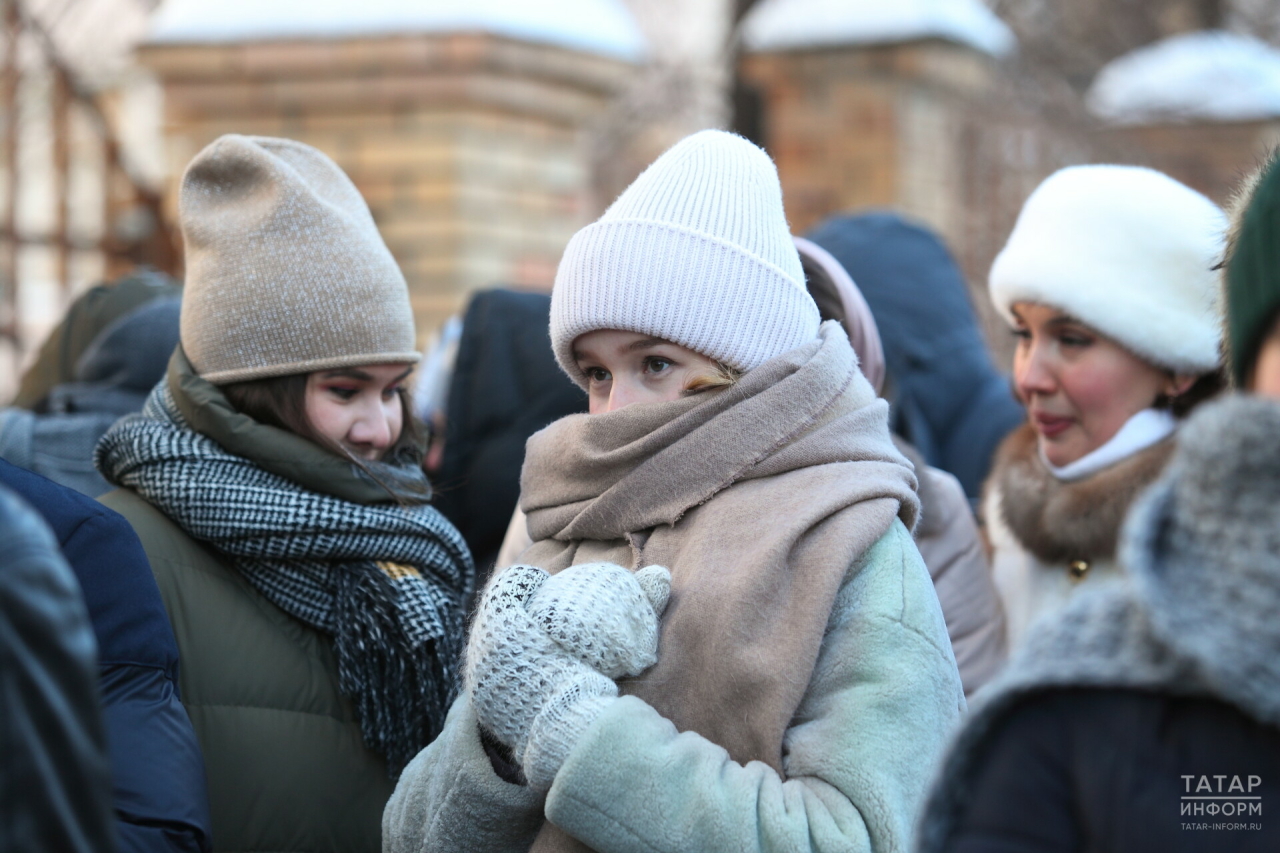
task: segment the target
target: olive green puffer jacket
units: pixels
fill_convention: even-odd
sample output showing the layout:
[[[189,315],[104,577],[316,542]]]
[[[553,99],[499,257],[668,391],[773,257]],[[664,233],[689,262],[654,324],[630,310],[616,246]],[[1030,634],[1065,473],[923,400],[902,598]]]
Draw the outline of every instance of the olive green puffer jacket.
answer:
[[[394,786],[382,755],[365,748],[354,706],[341,692],[331,638],[284,612],[252,587],[224,556],[191,538],[159,510],[131,490],[117,489],[99,500],[127,518],[141,539],[160,589],[180,649],[180,689],[204,754],[212,816],[212,838],[215,850],[326,853],[376,853],[381,850],[380,819]],[[349,463],[304,442],[279,440],[278,431],[239,422],[240,435],[226,434],[229,407],[220,393],[177,359],[170,366],[169,383],[192,425],[233,451],[287,473],[325,480],[326,490],[355,500],[386,493],[356,478]]]

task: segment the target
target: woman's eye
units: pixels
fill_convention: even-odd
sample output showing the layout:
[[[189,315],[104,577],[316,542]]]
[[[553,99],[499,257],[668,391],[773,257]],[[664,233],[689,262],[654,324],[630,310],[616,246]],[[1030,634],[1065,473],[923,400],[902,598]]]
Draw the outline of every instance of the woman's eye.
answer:
[[[329,392],[341,400],[348,401],[354,398],[358,392],[357,389],[344,387],[329,387]]]
[[[1030,330],[1023,328],[1014,328],[1012,332],[1013,337],[1025,341],[1030,341],[1031,337],[1031,333]]]
[[[1087,336],[1073,333],[1064,333],[1059,335],[1059,343],[1067,347],[1071,347],[1075,348],[1086,347],[1093,343],[1093,339]]]
[[[671,367],[671,362],[664,358],[655,356],[650,356],[645,359],[645,366],[646,372],[653,373],[659,373],[664,371]]]
[[[594,367],[590,368],[585,368],[584,373],[591,382],[602,383],[610,379],[610,373],[602,368]]]
[[[397,396],[400,391],[400,386],[395,386],[384,389],[382,393],[382,400],[388,401]]]

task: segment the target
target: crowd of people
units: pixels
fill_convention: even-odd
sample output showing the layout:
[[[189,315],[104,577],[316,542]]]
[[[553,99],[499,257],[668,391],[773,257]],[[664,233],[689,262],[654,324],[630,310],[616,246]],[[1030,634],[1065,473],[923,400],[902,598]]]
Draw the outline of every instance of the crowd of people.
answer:
[[[82,295],[36,359],[0,429],[0,851],[617,852],[673,851],[1268,851],[1280,844],[1269,810],[1280,800],[1280,338],[1280,157],[1246,181],[1230,214],[1167,175],[1135,166],[1075,166],[1050,175],[1027,200],[987,283],[1015,341],[1012,377],[995,368],[959,269],[938,236],[891,211],[835,215],[802,238],[790,234],[776,168],[765,152],[735,134],[703,130],[670,148],[565,248],[551,294],[480,292],[422,366],[407,285],[353,183],[325,154],[294,140],[226,135],[195,156],[179,186],[184,282],[144,271]]]

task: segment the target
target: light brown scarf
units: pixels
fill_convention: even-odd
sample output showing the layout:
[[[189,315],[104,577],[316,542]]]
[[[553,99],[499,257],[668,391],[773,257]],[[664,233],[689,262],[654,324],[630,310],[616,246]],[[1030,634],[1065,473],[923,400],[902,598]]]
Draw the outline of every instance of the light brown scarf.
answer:
[[[632,568],[658,562],[672,572],[672,597],[663,617],[659,662],[642,676],[621,685],[623,692],[642,698],[683,731],[694,731],[725,748],[736,762],[759,760],[782,772],[782,739],[808,687],[834,600],[849,567],[885,533],[896,516],[913,528],[919,510],[912,467],[893,445],[887,426],[887,408],[862,376],[842,328],[826,322],[817,341],[764,363],[731,387],[667,403],[640,405],[601,415],[573,415],[556,422],[529,439],[522,477],[522,505],[534,543],[520,560],[555,572],[579,563],[607,560]],[[548,823],[531,849],[542,852],[587,849]]]

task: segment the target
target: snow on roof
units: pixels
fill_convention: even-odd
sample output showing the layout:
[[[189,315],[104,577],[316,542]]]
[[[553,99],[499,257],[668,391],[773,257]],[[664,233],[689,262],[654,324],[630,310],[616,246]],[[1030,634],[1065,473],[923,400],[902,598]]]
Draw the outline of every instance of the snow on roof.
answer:
[[[744,20],[743,35],[745,46],[751,51],[768,51],[844,45],[894,43],[930,38],[937,38],[960,43],[992,55],[1004,55],[1015,47],[1015,39],[1009,28],[979,0],[762,0]]]
[[[1280,116],[1280,50],[1254,38],[1221,31],[1204,31],[1175,36],[1126,54],[1104,67],[1097,75],[1085,99],[1090,109],[1098,116],[1119,124],[1140,124],[1174,120],[1246,121]]]
[[[646,44],[640,29],[621,0],[166,0],[152,19],[149,44],[195,43],[225,43],[295,39],[325,39],[383,35],[478,31],[561,46],[633,61],[645,55]]]

